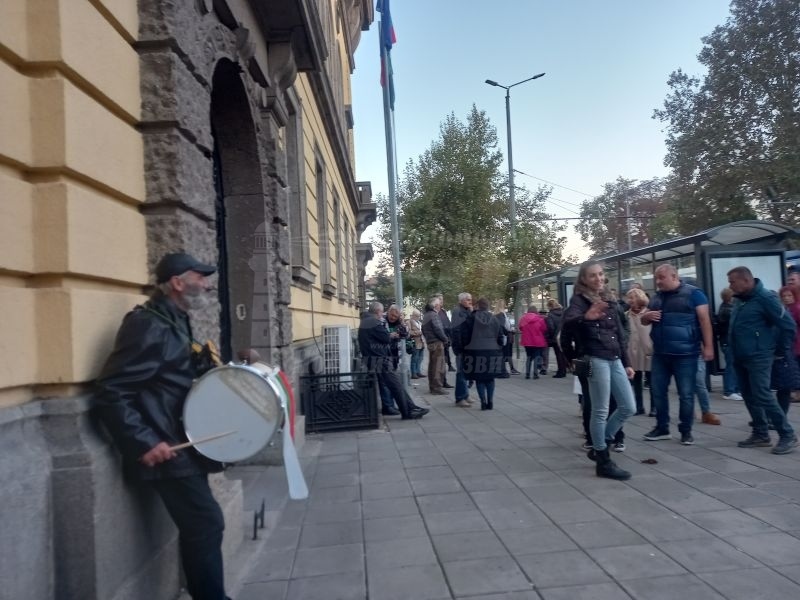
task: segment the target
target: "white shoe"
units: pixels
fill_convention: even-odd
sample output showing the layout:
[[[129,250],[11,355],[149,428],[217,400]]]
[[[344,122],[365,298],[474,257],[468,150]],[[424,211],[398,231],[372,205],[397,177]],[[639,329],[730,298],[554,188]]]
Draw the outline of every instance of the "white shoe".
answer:
[[[734,394],[727,395],[723,395],[723,399],[728,400],[732,400],[741,401],[744,399],[743,398],[740,394],[736,393],[732,393]]]

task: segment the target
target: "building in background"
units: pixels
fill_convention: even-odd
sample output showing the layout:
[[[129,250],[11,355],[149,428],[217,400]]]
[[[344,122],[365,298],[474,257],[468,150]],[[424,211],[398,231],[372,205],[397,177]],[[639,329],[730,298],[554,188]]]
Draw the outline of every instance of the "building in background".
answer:
[[[118,457],[90,418],[91,383],[109,351],[123,314],[145,298],[152,266],[164,252],[184,250],[219,266],[218,302],[196,318],[196,337],[216,340],[227,360],[240,348],[255,347],[266,360],[297,376],[316,358],[315,341],[325,324],[356,324],[371,247],[359,238],[376,216],[369,183],[355,181],[350,80],[360,35],[374,20],[371,0],[201,0],[120,2],[111,0],[8,0],[0,4],[0,333],[0,530],[0,580],[8,597],[101,599],[173,597],[179,585],[176,534],[156,498],[128,487],[121,477]],[[220,476],[214,483],[227,517],[226,551],[231,554],[241,540],[241,485]]]

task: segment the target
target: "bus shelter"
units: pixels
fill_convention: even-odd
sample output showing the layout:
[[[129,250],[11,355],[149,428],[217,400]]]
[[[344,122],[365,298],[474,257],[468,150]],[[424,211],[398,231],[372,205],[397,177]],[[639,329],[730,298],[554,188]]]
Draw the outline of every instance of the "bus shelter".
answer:
[[[711,311],[715,314],[721,302],[720,293],[727,285],[727,272],[735,266],[747,266],[769,289],[778,290],[785,282],[787,270],[787,254],[799,246],[800,230],[778,223],[758,220],[748,220],[721,225],[689,236],[677,238],[634,250],[597,257],[604,265],[609,287],[621,297],[637,282],[649,296],[655,292],[654,271],[660,264],[671,264],[676,268],[681,279],[704,290],[709,298]],[[563,268],[526,277],[510,284],[516,314],[523,312],[525,306],[534,303],[544,310],[547,300],[554,298],[564,306],[568,305],[580,265],[571,265]]]

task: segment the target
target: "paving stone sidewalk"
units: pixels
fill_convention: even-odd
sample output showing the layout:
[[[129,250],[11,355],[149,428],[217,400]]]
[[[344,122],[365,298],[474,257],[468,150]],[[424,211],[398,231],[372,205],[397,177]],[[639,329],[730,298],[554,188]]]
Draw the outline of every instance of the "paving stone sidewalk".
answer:
[[[286,503],[271,512],[265,537],[232,590],[237,600],[500,600],[667,600],[740,600],[800,598],[800,451],[786,456],[771,455],[768,448],[744,450],[734,444],[749,434],[745,406],[712,393],[712,409],[722,417],[722,426],[694,425],[695,446],[681,446],[674,421],[677,407],[673,400],[673,441],[640,442],[654,419],[636,415],[625,426],[627,450],[613,458],[634,477],[626,483],[596,478],[592,464],[580,449],[582,428],[571,378],[528,380],[517,377],[497,381],[494,412],[454,407],[451,397],[421,395],[420,404],[428,404],[432,412],[419,422],[387,418],[385,429],[310,436],[302,453],[311,493],[307,501]],[[259,486],[246,486],[254,496]]]

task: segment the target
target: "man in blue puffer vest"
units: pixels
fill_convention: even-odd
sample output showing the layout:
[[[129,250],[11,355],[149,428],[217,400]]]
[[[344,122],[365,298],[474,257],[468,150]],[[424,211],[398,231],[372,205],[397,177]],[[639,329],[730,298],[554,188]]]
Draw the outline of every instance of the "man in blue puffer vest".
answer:
[[[729,327],[729,343],[732,351],[734,367],[740,383],[740,390],[752,419],[752,435],[736,445],[743,448],[766,447],[772,446],[768,431],[768,420],[773,424],[780,437],[778,442],[772,449],[773,454],[786,454],[793,451],[799,441],[770,388],[770,382],[773,361],[784,357],[787,352],[791,352],[796,330],[796,326],[792,317],[780,303],[776,295],[765,288],[760,280],[754,277],[747,267],[740,266],[730,270],[727,274],[730,289],[734,292],[734,304]]]
[[[656,293],[641,319],[643,324],[652,323],[651,336],[653,343],[653,353],[651,371],[651,390],[656,413],[656,427],[644,436],[644,440],[651,441],[670,439],[668,391],[670,379],[674,376],[679,398],[679,429],[682,445],[693,445],[692,427],[694,416],[694,399],[695,379],[698,366],[698,356],[702,353],[703,360],[710,361],[714,356],[713,331],[708,306],[708,300],[703,290],[680,281],[676,268],[665,263],[655,270]]]

